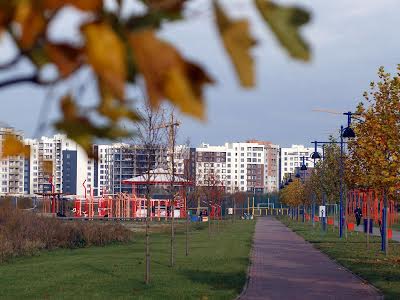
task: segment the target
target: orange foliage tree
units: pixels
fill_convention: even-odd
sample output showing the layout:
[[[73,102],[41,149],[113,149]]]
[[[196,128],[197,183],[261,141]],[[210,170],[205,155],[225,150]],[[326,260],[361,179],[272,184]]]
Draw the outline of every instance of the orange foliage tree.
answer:
[[[385,72],[382,66],[378,72],[379,81],[376,83],[372,82],[370,85],[370,91],[364,93],[365,102],[359,104],[357,111],[358,115],[357,121],[353,124],[356,138],[349,142],[348,150],[348,158],[346,162],[348,181],[354,186],[373,188],[383,191],[384,195],[384,213],[386,216],[387,210],[387,202],[388,196],[396,200],[396,192],[400,186],[400,72],[395,76]],[[387,234],[385,234],[385,252],[387,253],[388,247]],[[400,65],[397,69],[400,71]],[[387,217],[383,218],[387,221]]]

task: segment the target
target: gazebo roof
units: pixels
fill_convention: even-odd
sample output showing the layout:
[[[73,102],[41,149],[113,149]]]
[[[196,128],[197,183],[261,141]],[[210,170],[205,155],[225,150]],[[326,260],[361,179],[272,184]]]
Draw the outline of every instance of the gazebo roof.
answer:
[[[164,184],[185,185],[192,185],[192,182],[182,177],[177,175],[173,176],[166,170],[162,168],[158,168],[150,171],[150,176],[146,173],[129,179],[123,180],[122,183],[127,184],[141,184],[160,185]]]

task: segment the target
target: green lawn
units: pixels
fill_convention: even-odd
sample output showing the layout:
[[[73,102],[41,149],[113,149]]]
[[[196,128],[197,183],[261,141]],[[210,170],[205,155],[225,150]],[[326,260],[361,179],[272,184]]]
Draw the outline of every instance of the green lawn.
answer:
[[[0,265],[0,299],[93,299],[133,299],[233,299],[241,290],[245,282],[255,221],[224,221],[217,234],[216,227],[209,240],[208,235],[207,224],[203,224],[196,229],[192,228],[190,240],[190,255],[185,257],[185,235],[178,232],[176,239],[176,264],[174,268],[169,267],[169,236],[165,233],[154,233],[151,237],[151,253],[152,257],[151,283],[148,287],[143,283],[144,271],[144,239],[141,233],[137,234],[135,241],[129,244],[70,250],[57,250],[49,252],[42,252],[39,256],[18,258],[9,263]]]
[[[353,232],[348,234],[348,240],[340,240],[337,231],[333,232],[330,226],[327,233],[323,233],[318,224],[314,229],[310,223],[304,223],[293,221],[288,218],[280,218],[281,221],[298,234],[302,236],[323,252],[344,266],[368,281],[382,291],[385,295],[385,299],[400,299],[400,243],[391,243],[389,250],[390,255],[386,257],[380,250],[380,237],[375,237],[371,238],[370,249],[366,249],[366,236],[362,233]]]

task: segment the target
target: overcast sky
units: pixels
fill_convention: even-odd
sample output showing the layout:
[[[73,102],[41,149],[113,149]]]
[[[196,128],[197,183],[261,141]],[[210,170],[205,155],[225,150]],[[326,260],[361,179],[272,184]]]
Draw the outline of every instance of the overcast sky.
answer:
[[[400,40],[398,32],[400,25],[400,6],[398,0],[355,0],[317,1],[297,0],[280,2],[300,4],[312,12],[312,22],[303,28],[302,33],[312,46],[312,61],[308,63],[293,61],[278,44],[251,5],[251,1],[243,0],[233,0],[225,1],[232,16],[250,16],[253,34],[259,42],[253,53],[256,62],[257,87],[251,90],[243,90],[238,83],[230,62],[224,52],[215,30],[207,0],[198,0],[194,6],[198,13],[188,21],[166,25],[161,34],[164,38],[175,43],[185,56],[204,65],[210,74],[217,80],[217,84],[206,88],[207,122],[203,123],[184,117],[180,133],[181,142],[189,138],[194,147],[202,142],[217,144],[254,138],[271,141],[280,145],[301,144],[310,145],[311,140],[326,140],[328,135],[337,131],[341,124],[345,124],[346,120],[344,116],[311,111],[316,108],[328,109],[341,112],[353,110],[371,81],[376,79],[376,70],[383,65],[389,72],[394,72],[400,60]],[[55,98],[64,90],[59,88],[52,94],[48,90],[28,85],[20,85],[0,91],[0,121],[25,131],[27,137],[52,133],[51,126],[38,132],[37,127],[40,108],[44,109],[46,118],[55,118],[58,113],[58,105]],[[3,62],[12,51],[4,44],[0,49],[0,58]],[[59,26],[66,27],[72,18],[64,18]],[[29,72],[26,66],[22,64],[15,72]],[[89,103],[93,97],[93,93],[88,92],[84,100]],[[0,73],[0,80],[4,78],[5,74]],[[49,96],[53,101],[44,101]]]

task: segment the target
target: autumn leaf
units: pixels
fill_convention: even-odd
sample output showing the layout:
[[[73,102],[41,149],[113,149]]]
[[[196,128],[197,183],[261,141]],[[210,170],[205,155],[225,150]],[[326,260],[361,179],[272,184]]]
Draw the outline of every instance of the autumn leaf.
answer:
[[[234,65],[242,86],[245,87],[253,87],[255,83],[254,68],[254,62],[250,52],[251,48],[256,44],[256,40],[252,38],[249,32],[249,24],[247,20],[231,20],[224,12],[215,0],[214,3],[214,11],[215,13],[217,26],[223,41],[225,48],[230,56]]]
[[[65,132],[68,136],[70,138],[82,146],[82,147],[91,158],[93,156],[92,146],[94,142],[94,138],[107,139],[113,140],[130,136],[131,133],[121,128],[115,124],[96,125],[92,123],[88,117],[80,114],[79,109],[71,96],[65,96],[61,102],[61,110],[64,118],[55,123],[55,127],[59,130]]]
[[[100,79],[98,79],[98,86],[101,96],[101,100],[98,108],[98,112],[103,115],[107,117],[114,122],[118,121],[123,118],[136,122],[140,121],[141,119],[137,112],[128,107],[129,103],[117,101],[106,85],[101,83]]]
[[[82,53],[82,49],[73,47],[67,44],[58,44],[48,43],[44,45],[44,49],[48,57],[57,67],[59,71],[62,78],[66,78],[81,66],[83,61]]]
[[[81,10],[86,11],[96,11],[102,9],[103,5],[103,0],[44,0],[43,7],[46,9],[54,10],[66,5],[71,5]]]
[[[38,9],[34,8],[30,1],[19,1],[16,10],[14,20],[19,26],[19,32],[17,35],[17,40],[19,45],[22,50],[27,50],[31,49],[37,40],[40,35],[43,34],[46,28],[46,21],[43,15],[43,12]]]
[[[144,77],[150,104],[153,108],[157,108],[161,100],[166,98],[180,108],[182,112],[192,115],[201,119],[204,119],[204,105],[202,97],[202,88],[205,83],[212,83],[212,79],[196,64],[184,60],[175,48],[166,42],[159,39],[151,29],[131,33],[129,37],[129,42],[133,50],[134,58],[138,68]]]
[[[16,135],[12,134],[6,134],[2,142],[1,156],[2,158],[6,158],[12,156],[20,156],[29,157],[30,153],[30,148],[25,146],[25,145]]]
[[[44,172],[47,176],[51,176],[53,173],[53,161],[49,160],[43,160],[42,162],[43,174]]]
[[[11,1],[0,1],[0,39],[1,37],[2,32],[12,19],[14,15],[14,10],[15,8],[12,3],[9,2]]]
[[[299,27],[309,22],[310,18],[310,14],[301,8],[289,6],[282,6],[268,0],[254,0],[257,8],[261,15],[267,23],[281,44],[289,53],[292,57],[306,61],[310,59],[310,50],[308,45],[299,34]]]
[[[108,23],[90,23],[82,27],[82,31],[86,39],[86,53],[90,64],[100,79],[102,83],[106,85],[113,95],[118,99],[122,101],[124,98],[124,94],[126,75],[126,52],[124,44]],[[105,55],[107,51],[110,55]]]
[[[162,11],[173,12],[177,13],[181,11],[186,0],[142,0],[149,8],[151,10]]]

